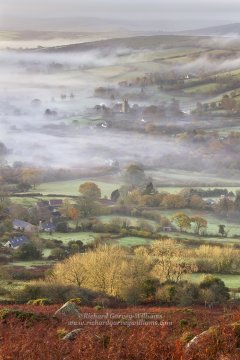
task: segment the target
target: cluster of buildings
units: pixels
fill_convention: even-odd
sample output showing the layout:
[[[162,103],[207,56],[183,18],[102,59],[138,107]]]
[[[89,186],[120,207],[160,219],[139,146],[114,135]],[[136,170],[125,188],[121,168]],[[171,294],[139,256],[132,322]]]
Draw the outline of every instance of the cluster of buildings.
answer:
[[[34,233],[45,232],[52,233],[56,231],[56,227],[54,223],[54,218],[61,216],[59,209],[63,204],[63,201],[60,199],[54,199],[50,200],[39,201],[36,206],[40,209],[47,209],[51,214],[51,219],[48,221],[40,221],[38,225],[34,225],[28,222],[24,221],[20,219],[14,219],[12,222],[12,226],[15,231],[19,232],[19,234],[12,236],[4,246],[7,247],[16,249],[23,244],[29,241],[28,234]]]
[[[114,114],[119,113],[127,114],[128,113],[131,111],[131,108],[129,104],[128,99],[124,99],[123,102],[119,102],[113,105],[111,108],[107,106],[104,104],[100,104],[95,106],[94,109],[96,112],[101,114],[104,115],[112,113]]]

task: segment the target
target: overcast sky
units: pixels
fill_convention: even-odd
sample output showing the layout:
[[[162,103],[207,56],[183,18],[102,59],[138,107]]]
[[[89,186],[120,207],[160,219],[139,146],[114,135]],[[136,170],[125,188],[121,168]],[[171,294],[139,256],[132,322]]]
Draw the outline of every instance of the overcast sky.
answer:
[[[106,20],[106,25],[112,22],[119,26],[142,29],[166,30],[173,29],[186,29],[239,22],[240,6],[240,0],[118,0],[23,0],[0,0],[0,19],[1,27],[19,27],[27,29],[41,30],[47,23],[47,28],[55,27],[58,22],[48,20],[51,18],[76,18],[89,17],[102,20]],[[63,23],[63,27],[70,27],[69,22]],[[71,31],[77,26],[77,23],[73,22]]]

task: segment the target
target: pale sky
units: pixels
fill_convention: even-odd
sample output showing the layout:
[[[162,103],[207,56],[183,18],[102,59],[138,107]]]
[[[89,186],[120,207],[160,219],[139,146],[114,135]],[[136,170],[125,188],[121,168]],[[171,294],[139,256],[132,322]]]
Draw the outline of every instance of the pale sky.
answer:
[[[178,30],[240,22],[240,0],[131,0],[49,0],[0,0],[0,27],[21,27],[27,29],[41,30],[45,25],[49,28],[58,26],[58,21],[48,21],[53,18],[64,18],[69,20],[61,25],[67,28],[71,27],[70,18],[93,18],[101,20],[106,20],[106,25],[112,23],[118,26],[142,29],[167,30],[171,29]],[[77,27],[77,22],[73,21],[72,28]]]

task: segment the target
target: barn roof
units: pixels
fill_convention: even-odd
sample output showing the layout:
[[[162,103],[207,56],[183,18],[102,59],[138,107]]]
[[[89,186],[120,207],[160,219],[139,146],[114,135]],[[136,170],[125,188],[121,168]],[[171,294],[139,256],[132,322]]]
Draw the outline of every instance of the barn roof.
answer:
[[[27,222],[21,220],[15,219],[14,219],[12,223],[13,226],[21,228],[25,228],[29,226],[33,226],[33,225]]]
[[[10,243],[12,247],[17,247],[28,241],[28,238],[25,236],[17,236],[10,238],[9,243],[9,245]]]

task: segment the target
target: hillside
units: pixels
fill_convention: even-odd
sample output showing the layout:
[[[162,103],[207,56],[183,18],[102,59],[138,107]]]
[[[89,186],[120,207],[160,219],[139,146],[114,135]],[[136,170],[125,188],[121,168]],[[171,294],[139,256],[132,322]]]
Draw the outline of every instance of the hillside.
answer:
[[[207,36],[221,36],[240,35],[240,23],[233,23],[235,24],[230,24],[218,26],[204,28],[200,29],[184,31],[180,32],[180,34],[185,35],[189,34],[187,35]]]
[[[178,47],[192,47],[196,40],[193,36],[173,35],[151,35],[149,36],[136,36],[132,37],[116,38],[91,42],[79,43],[64,46],[60,46],[50,47],[45,49],[41,49],[41,51],[54,52],[73,52],[77,51],[81,52],[95,49],[99,49],[103,50],[106,49],[111,50],[115,48],[130,48],[134,50],[141,50],[145,49],[154,50],[158,47],[162,46],[169,48],[176,47],[176,43]]]
[[[1,353],[1,359],[22,360],[58,360],[62,359],[69,360],[104,360],[108,359],[121,360],[165,360],[169,359],[176,360],[208,360],[226,359],[237,360],[239,355],[237,348],[239,344],[239,314],[236,310],[223,313],[221,309],[209,310],[198,308],[151,308],[145,307],[121,309],[117,310],[111,309],[98,310],[91,308],[79,308],[80,312],[79,317],[52,317],[58,306],[40,306],[26,305],[0,309]],[[206,331],[205,335],[197,338],[187,345],[191,339],[203,332]],[[106,320],[113,325],[105,325]],[[141,321],[142,325],[138,326]]]

